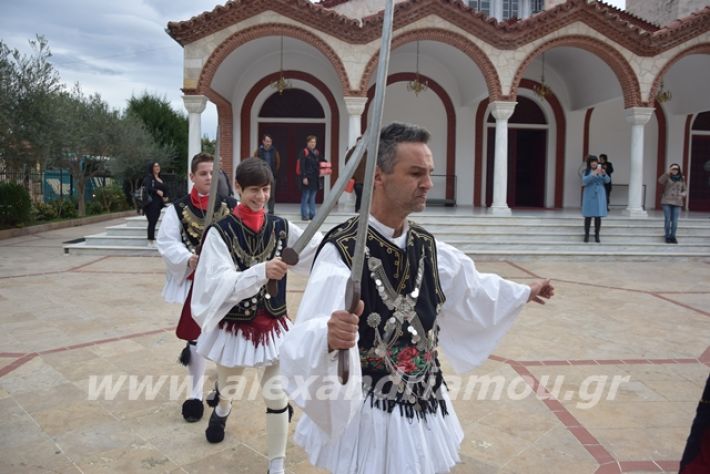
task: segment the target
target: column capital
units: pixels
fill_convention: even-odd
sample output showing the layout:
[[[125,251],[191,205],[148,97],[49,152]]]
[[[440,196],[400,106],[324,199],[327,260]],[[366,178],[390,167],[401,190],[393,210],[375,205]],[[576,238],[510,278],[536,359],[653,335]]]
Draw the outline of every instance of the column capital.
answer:
[[[655,108],[643,107],[632,107],[624,110],[625,120],[629,123],[633,125],[645,125],[650,119],[655,111]]]
[[[345,96],[344,100],[348,114],[351,115],[362,115],[366,106],[368,98],[360,96]]]
[[[492,114],[496,120],[508,120],[512,115],[517,104],[517,102],[501,101],[495,101],[490,103],[490,109]]]
[[[191,113],[201,114],[205,109],[207,101],[207,97],[203,95],[183,95],[182,97],[184,105],[187,111]]]

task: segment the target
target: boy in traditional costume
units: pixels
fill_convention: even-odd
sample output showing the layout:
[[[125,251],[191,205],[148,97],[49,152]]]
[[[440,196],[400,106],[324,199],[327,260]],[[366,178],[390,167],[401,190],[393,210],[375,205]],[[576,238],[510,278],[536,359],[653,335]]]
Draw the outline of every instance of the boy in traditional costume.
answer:
[[[172,208],[166,210],[157,236],[157,247],[166,265],[165,283],[162,294],[166,302],[183,304],[182,324],[190,318],[189,309],[190,305],[188,296],[192,285],[192,278],[198,260],[197,249],[203,235],[210,187],[213,174],[213,156],[206,153],[198,153],[191,161],[190,179],[194,183],[190,193],[174,202]],[[203,394],[205,359],[196,352],[196,341],[199,331],[182,339],[187,339],[187,344],[180,357],[180,362],[187,367],[191,381],[191,390],[189,396],[182,406],[182,415],[187,422],[195,422],[201,419],[204,411],[203,402]],[[237,206],[237,200],[226,196],[221,202],[217,202],[215,210],[215,220],[230,213]]]
[[[468,371],[484,361],[511,325],[525,302],[551,297],[554,291],[548,280],[538,280],[528,286],[505,280],[496,275],[478,273],[472,260],[458,250],[438,240],[417,224],[407,220],[409,213],[425,209],[427,193],[432,188],[433,158],[427,143],[430,133],[414,125],[393,123],[381,131],[360,290],[361,302],[354,314],[343,309],[352,265],[359,216],[332,229],[323,240],[298,311],[295,327],[286,335],[281,352],[282,374],[287,378],[286,391],[305,412],[296,429],[295,441],[306,450],[311,463],[335,473],[411,473],[428,474],[448,472],[458,461],[463,432],[449,397],[436,353],[441,346],[456,371]],[[351,376],[344,386],[337,380],[337,350],[347,350]]]
[[[266,411],[267,450],[270,474],[283,473],[289,421],[292,411],[279,377],[279,352],[281,341],[291,326],[286,309],[286,274],[289,266],[279,258],[283,249],[293,244],[303,232],[299,227],[280,217],[265,213],[264,207],[268,201],[273,180],[271,169],[265,161],[252,157],[242,161],[237,168],[235,179],[240,202],[235,211],[207,230],[193,288],[192,310],[195,321],[201,326],[202,332],[197,345],[197,352],[217,363],[220,400],[211,416],[206,433],[208,442],[217,443],[223,440],[227,418],[230,413],[237,379],[241,376],[245,367],[264,367],[261,382]],[[292,269],[308,274],[322,235],[317,234],[300,254],[300,262]],[[268,280],[276,280],[277,291],[267,291]]]

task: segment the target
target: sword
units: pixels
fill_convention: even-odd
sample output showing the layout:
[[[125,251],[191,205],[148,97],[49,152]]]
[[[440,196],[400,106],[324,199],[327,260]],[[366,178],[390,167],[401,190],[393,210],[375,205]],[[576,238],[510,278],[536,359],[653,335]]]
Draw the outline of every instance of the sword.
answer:
[[[393,0],[387,0],[385,10],[382,37],[376,79],[376,84],[372,116],[368,129],[368,156],[365,167],[363,191],[353,258],[351,268],[351,275],[346,292],[346,302],[351,313],[355,311],[360,300],[361,279],[364,261],[369,216],[378,152],[387,78],[387,74],[390,55],[394,7]],[[340,350],[338,354],[338,374],[342,385],[346,384],[349,378],[349,358],[346,350]]]
[[[217,202],[217,196],[220,168],[221,164],[220,147],[220,135],[221,125],[218,124],[214,159],[213,164],[212,178],[210,186],[207,211],[205,215],[205,219],[204,226],[205,232],[214,220],[215,206]]]
[[[360,140],[344,169],[342,173],[336,181],[328,195],[318,210],[316,215],[293,245],[282,250],[281,257],[284,262],[291,266],[296,265],[300,260],[299,254],[311,240],[338,201],[348,181],[352,176],[364,154],[365,148],[364,144],[365,140]],[[276,280],[270,280],[267,284],[267,290],[272,297],[278,295],[278,285]]]

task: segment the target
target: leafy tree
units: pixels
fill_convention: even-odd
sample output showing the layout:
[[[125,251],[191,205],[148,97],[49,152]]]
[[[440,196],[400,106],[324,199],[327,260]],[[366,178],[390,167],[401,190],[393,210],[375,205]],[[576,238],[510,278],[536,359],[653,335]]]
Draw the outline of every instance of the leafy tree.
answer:
[[[201,140],[201,149],[202,151],[213,155],[215,154],[216,146],[216,140],[210,139],[207,135],[203,135],[202,139]]]
[[[94,177],[106,175],[114,141],[114,130],[120,118],[117,111],[111,110],[106,102],[97,94],[85,96],[78,84],[69,92],[63,92],[56,95],[55,100],[56,115],[54,129],[57,135],[56,140],[60,145],[54,148],[50,164],[70,171],[77,191],[78,212],[81,217],[86,214],[86,206],[84,194],[88,180]]]
[[[141,180],[147,173],[149,163],[157,161],[163,166],[169,163],[172,151],[157,144],[140,119],[134,115],[125,114],[116,126],[112,152],[112,159],[109,163],[109,167],[113,176],[117,178],[122,178],[127,184],[129,196],[138,187]]]
[[[133,97],[128,101],[127,114],[137,117],[142,121],[148,131],[153,137],[156,143],[166,149],[171,149],[169,171],[186,176],[187,170],[186,159],[188,152],[188,120],[186,116],[175,111],[171,107],[167,99],[156,97],[145,93],[140,97]]]
[[[13,171],[27,170],[37,165],[43,166],[54,144],[53,125],[56,114],[53,105],[55,95],[62,91],[63,85],[60,81],[58,73],[50,62],[51,53],[46,38],[38,36],[29,42],[33,52],[29,55],[23,55],[17,49],[11,50],[0,40],[0,156],[6,169]]]

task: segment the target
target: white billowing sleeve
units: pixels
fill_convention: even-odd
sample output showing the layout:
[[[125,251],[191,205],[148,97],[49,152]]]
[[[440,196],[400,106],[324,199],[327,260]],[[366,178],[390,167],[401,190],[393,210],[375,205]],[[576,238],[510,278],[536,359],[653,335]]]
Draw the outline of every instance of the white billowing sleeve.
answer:
[[[267,281],[265,263],[258,264],[244,271],[239,271],[234,264],[226,244],[216,228],[210,227],[205,238],[194,278],[191,308],[193,318],[204,332],[214,329],[234,305],[243,300],[256,294]]]
[[[440,328],[439,345],[456,371],[462,373],[475,368],[487,359],[505,333],[509,330],[520,311],[529,298],[530,290],[529,286],[504,279],[496,274],[479,273],[476,269],[473,261],[462,252],[445,243],[437,241],[437,253],[440,281],[446,300],[438,319]]]
[[[156,241],[158,250],[166,266],[166,275],[162,295],[166,302],[183,304],[190,287],[190,282],[187,278],[191,272],[188,266],[188,261],[192,254],[182,241],[181,232],[181,223],[177,213],[172,207],[165,209],[159,229]]]
[[[341,259],[334,245],[328,242],[323,248],[317,258],[302,298],[294,327],[287,332],[280,348],[280,370],[286,380],[285,389],[289,396],[322,431],[329,439],[340,435],[362,404],[362,376],[357,345],[347,351],[350,362],[350,375],[347,385],[341,385],[337,376],[337,352],[328,353],[327,338],[327,323],[333,310],[344,310],[346,285],[350,277],[350,270]]]

